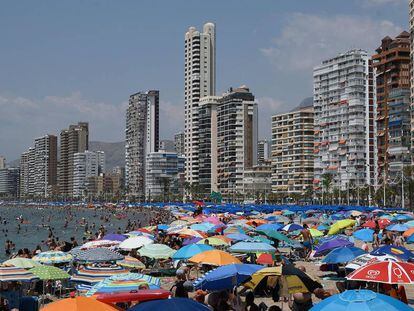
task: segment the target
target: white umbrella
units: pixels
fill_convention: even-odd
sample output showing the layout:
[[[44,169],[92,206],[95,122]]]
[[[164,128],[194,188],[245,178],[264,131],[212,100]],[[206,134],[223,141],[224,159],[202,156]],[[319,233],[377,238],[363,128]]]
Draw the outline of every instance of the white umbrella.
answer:
[[[151,239],[145,236],[139,236],[135,237],[132,237],[125,240],[118,245],[118,248],[126,250],[136,249],[146,245],[154,243],[155,242]]]

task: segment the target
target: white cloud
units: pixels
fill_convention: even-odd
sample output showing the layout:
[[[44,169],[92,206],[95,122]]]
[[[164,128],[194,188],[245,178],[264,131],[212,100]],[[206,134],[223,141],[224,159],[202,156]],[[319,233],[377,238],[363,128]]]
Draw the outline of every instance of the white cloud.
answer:
[[[386,20],[373,20],[367,17],[349,16],[345,15],[327,16],[322,16],[298,13],[295,13],[289,16],[286,24],[281,31],[280,35],[272,40],[273,44],[269,47],[261,49],[262,53],[275,65],[277,69],[291,72],[298,71],[310,72],[312,68],[326,58],[332,57],[339,53],[355,48],[359,48],[366,49],[370,54],[379,45],[382,38],[387,35],[394,36],[403,30],[391,22]]]

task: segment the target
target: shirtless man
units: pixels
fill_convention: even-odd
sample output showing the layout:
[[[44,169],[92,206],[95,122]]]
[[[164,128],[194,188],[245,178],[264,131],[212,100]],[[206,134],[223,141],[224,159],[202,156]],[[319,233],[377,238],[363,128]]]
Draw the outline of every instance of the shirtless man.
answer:
[[[300,234],[302,235],[303,240],[303,244],[306,250],[306,260],[309,259],[310,253],[311,255],[312,249],[313,239],[307,224],[304,224]]]

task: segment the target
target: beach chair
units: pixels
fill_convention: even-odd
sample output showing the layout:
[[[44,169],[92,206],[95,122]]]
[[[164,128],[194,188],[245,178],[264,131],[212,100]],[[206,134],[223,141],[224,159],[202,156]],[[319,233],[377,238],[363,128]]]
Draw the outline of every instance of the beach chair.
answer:
[[[38,311],[39,309],[39,301],[38,297],[34,296],[24,296],[26,297],[22,297],[19,304],[19,311]]]

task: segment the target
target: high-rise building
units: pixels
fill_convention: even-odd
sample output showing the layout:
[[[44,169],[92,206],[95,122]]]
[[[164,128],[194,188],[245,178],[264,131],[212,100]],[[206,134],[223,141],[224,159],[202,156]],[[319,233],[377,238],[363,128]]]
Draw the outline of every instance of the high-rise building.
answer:
[[[164,150],[170,152],[175,152],[175,141],[164,139],[165,140],[160,140],[159,145],[159,150]]]
[[[92,151],[87,151],[80,153],[75,153],[74,156],[73,188],[73,196],[78,198],[83,197],[87,195],[87,182],[89,177],[98,176],[101,174],[103,174],[105,162],[105,153],[102,151],[90,152]]]
[[[313,105],[306,107],[299,107],[293,111],[272,116],[272,142],[271,146],[272,152],[272,190],[274,193],[303,194],[308,188],[312,189],[313,184],[314,156],[314,116]]]
[[[139,92],[130,96],[129,103],[126,114],[126,142],[125,149],[126,165],[125,169],[126,179],[126,184],[128,195],[139,200],[145,200],[145,194],[146,157],[149,153],[158,151],[159,145],[159,91],[153,90],[146,92]]]
[[[265,202],[268,194],[272,192],[272,169],[270,161],[257,165],[245,170],[243,180],[243,194],[245,199],[250,201],[261,202]]]
[[[315,179],[315,190],[322,190],[323,181],[330,173],[331,177],[331,189],[339,189],[343,190],[360,187],[367,185],[376,186],[376,142],[375,137],[376,129],[374,112],[376,108],[375,99],[375,89],[372,62],[364,50],[352,50],[322,62],[322,64],[315,68],[313,74],[314,81],[315,155],[314,169]]]
[[[47,197],[54,193],[57,182],[57,137],[53,135],[47,135],[35,139],[34,147],[29,148],[29,150],[21,155],[20,168],[20,195],[24,197],[30,196],[41,197]]]
[[[181,132],[174,135],[174,145],[175,151],[178,155],[183,156],[185,155],[184,144],[184,134],[185,133]]]
[[[243,181],[244,171],[252,167],[257,164],[258,121],[258,108],[254,96],[246,86],[242,86],[236,89],[230,88],[228,92],[218,99],[217,110],[217,149],[218,189],[223,195],[228,197],[238,192],[243,193]]]
[[[414,153],[414,70],[413,66],[414,62],[414,0],[410,0],[409,3],[409,22],[410,44],[410,80],[411,98],[410,102],[411,108],[411,152]],[[414,158],[413,156],[413,160],[414,162]]]
[[[62,196],[69,197],[73,196],[73,182],[74,160],[74,154],[84,152],[89,149],[89,127],[87,122],[80,122],[75,125],[70,125],[68,129],[62,130],[60,134],[60,150],[59,173],[58,179],[59,191]]]
[[[183,164],[184,158],[177,155],[177,153],[161,150],[161,151],[149,153],[147,156],[146,166],[146,198],[148,201],[155,200],[166,200],[170,195],[176,195],[181,193],[180,188],[180,174],[184,168]]]
[[[377,109],[376,121],[377,123],[378,175],[379,180],[390,177],[394,179],[399,175],[402,170],[402,166],[411,164],[410,148],[411,142],[410,91],[410,34],[406,30],[393,39],[387,36],[381,42],[381,46],[376,50],[376,54],[372,56],[373,65],[375,70]]]
[[[199,150],[199,184],[205,195],[209,194],[213,191],[217,192],[217,136],[217,107],[219,96],[208,96],[200,99],[199,106],[199,142],[198,146]]]
[[[258,153],[257,157],[258,161],[258,163],[263,163],[269,160],[270,148],[268,140],[264,139],[266,140],[260,140],[258,143],[257,151]]]
[[[0,198],[3,197],[17,197],[19,193],[19,168],[0,168]]]
[[[1,156],[0,157],[0,169],[4,169],[6,166],[6,161],[5,157]]]
[[[199,152],[198,148],[199,144],[199,122],[198,109],[200,97],[211,96],[215,95],[216,82],[215,67],[216,62],[215,57],[216,52],[215,27],[214,23],[205,23],[202,32],[197,31],[195,27],[190,27],[185,35],[185,65],[184,82],[185,86],[184,90],[185,106],[185,146],[186,168],[186,181],[191,184],[199,182]]]

